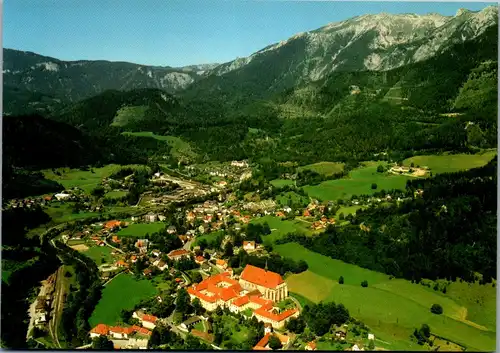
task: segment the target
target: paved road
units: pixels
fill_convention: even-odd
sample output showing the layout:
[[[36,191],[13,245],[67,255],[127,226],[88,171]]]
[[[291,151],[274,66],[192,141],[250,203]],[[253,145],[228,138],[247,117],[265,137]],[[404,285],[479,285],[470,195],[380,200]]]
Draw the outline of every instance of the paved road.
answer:
[[[300,303],[297,299],[290,295],[287,297],[292,300],[295,304],[299,310],[299,312],[302,312],[302,307]]]
[[[49,328],[52,338],[59,348],[62,348],[58,339],[58,326],[60,317],[62,313],[62,309],[65,302],[62,300],[64,287],[62,286],[63,270],[63,266],[60,266],[56,274],[55,284],[54,301],[54,310],[52,319],[49,324]]]
[[[125,254],[125,252],[120,249],[113,246],[106,241],[108,240],[106,240],[104,241],[106,245],[123,254]]]

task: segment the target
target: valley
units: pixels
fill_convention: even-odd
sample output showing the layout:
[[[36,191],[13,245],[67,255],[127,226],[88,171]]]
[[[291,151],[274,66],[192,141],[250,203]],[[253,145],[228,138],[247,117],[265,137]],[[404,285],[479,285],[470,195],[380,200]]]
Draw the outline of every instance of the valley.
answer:
[[[479,11],[458,10],[455,15],[425,14],[365,14],[297,34],[248,55],[225,63],[176,67],[97,60],[66,61],[25,51],[4,48],[3,178],[2,223],[2,322],[2,347],[13,349],[292,350],[381,351],[492,351],[496,348],[497,126],[498,7],[488,6]]]

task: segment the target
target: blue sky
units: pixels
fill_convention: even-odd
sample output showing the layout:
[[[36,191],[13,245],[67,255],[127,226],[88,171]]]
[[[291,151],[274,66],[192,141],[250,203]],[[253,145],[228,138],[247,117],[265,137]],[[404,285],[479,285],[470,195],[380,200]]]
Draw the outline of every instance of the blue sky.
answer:
[[[6,0],[3,5],[3,47],[31,51],[64,60],[97,59],[133,62],[148,65],[175,66],[229,61],[237,57],[247,56],[268,45],[290,37],[296,33],[315,29],[330,23],[369,13],[414,13],[421,14],[436,12],[445,15],[454,15],[460,7],[476,11],[492,3],[424,2],[353,2],[296,1],[192,0]]]

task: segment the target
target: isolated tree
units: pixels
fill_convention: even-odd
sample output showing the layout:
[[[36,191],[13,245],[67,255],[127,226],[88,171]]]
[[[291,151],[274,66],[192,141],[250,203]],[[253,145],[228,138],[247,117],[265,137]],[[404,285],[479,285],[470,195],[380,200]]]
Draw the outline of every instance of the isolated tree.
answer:
[[[368,287],[368,282],[365,280],[361,282],[361,286],[364,287]]]
[[[443,309],[441,305],[437,304],[433,304],[430,310],[433,313],[439,315],[443,313]]]
[[[91,194],[96,197],[99,198],[104,196],[105,192],[104,188],[102,186],[98,186],[92,190]]]
[[[231,242],[227,242],[224,249],[224,256],[229,257],[233,256],[234,252],[232,243]]]
[[[375,190],[376,188],[377,190],[377,186],[378,187],[376,183],[372,183],[371,185],[371,189]]]
[[[377,168],[377,172],[379,173],[383,173],[384,171],[384,167],[381,165],[380,164]]]
[[[274,350],[276,350],[282,348],[282,345],[280,340],[277,336],[273,335],[269,337],[269,347]]]
[[[344,277],[342,276],[340,276],[339,281],[338,279],[339,284],[344,284]]]

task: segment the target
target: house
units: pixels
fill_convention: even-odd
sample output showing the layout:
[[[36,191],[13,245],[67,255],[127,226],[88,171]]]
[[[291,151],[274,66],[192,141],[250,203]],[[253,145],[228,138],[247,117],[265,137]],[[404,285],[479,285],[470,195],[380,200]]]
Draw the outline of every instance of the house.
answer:
[[[369,333],[368,336],[368,340],[375,340],[375,338],[374,334]]]
[[[132,216],[131,219],[131,221],[136,222],[134,221],[139,221],[140,219],[140,217],[136,216]]]
[[[270,333],[273,332],[273,328],[271,324],[270,323],[266,323],[264,326],[264,334]]]
[[[186,330],[190,327],[194,325],[202,320],[202,317],[198,316],[193,316],[183,322],[180,326],[184,329]]]
[[[256,246],[255,241],[243,241],[243,249],[248,252],[250,251],[254,251],[256,248]]]
[[[244,167],[248,167],[248,163],[245,161],[232,161],[231,164],[231,166],[239,167],[240,168]]]
[[[140,239],[136,241],[135,246],[135,247],[139,249],[140,253],[147,253],[147,249],[149,244],[149,240],[145,239]]]
[[[119,267],[128,267],[128,265],[125,261],[121,260],[120,260],[116,262],[116,266]]]
[[[276,217],[280,217],[282,218],[286,217],[284,213],[280,211],[276,212],[275,215]]]
[[[174,250],[172,251],[167,255],[169,259],[175,261],[179,260],[184,257],[189,257],[190,253],[190,252],[184,249],[177,249],[179,250]]]
[[[226,269],[228,265],[226,261],[222,259],[217,259],[216,262],[216,267],[220,268],[220,269],[224,270]]]
[[[277,337],[280,341],[282,345],[282,346],[286,346],[289,343],[290,339],[288,336],[277,333],[268,333],[264,335],[264,336],[253,348],[253,350],[272,350],[269,346],[269,340],[271,336],[272,335]]]
[[[309,350],[312,351],[316,350],[317,346],[315,341],[310,341],[312,342],[308,342],[305,346],[305,350]]]
[[[130,257],[130,259],[132,263],[136,263],[137,261],[137,256],[133,255]]]
[[[121,226],[121,222],[117,220],[113,220],[109,221],[104,224],[104,228],[108,230],[113,230],[119,228]]]
[[[148,214],[143,217],[145,217],[145,221],[148,222],[156,222],[158,218],[158,216],[156,214],[152,213],[148,213]]]
[[[360,348],[356,343],[351,349],[353,351],[364,351],[364,348]]]
[[[344,341],[346,338],[347,334],[347,330],[345,328],[341,327],[335,331],[335,337],[336,339]]]
[[[163,222],[164,221],[166,220],[166,216],[162,215],[158,215],[158,220]]]
[[[91,338],[103,336],[107,336],[109,332],[109,328],[107,325],[103,324],[98,324],[97,326],[93,328],[90,332],[90,336]]]
[[[159,270],[164,271],[166,269],[168,269],[168,265],[162,260],[160,261],[156,264],[156,266]]]
[[[188,222],[192,222],[196,217],[195,213],[191,211],[187,214],[186,219]]]
[[[170,234],[175,234],[176,232],[176,227],[172,226],[169,226],[167,229],[167,233]]]
[[[115,243],[117,243],[117,244],[121,242],[117,235],[113,235],[112,237],[112,241]]]
[[[202,264],[206,262],[206,259],[202,256],[196,256],[195,261],[196,263],[201,265]]]
[[[138,319],[141,323],[143,327],[153,330],[156,326],[158,319],[156,316],[146,314],[142,311],[138,310],[140,311],[135,311],[132,316],[134,318]]]
[[[289,213],[292,211],[291,207],[287,206],[286,205],[283,209],[284,212]]]
[[[153,251],[151,252],[153,256],[158,257],[162,254],[161,253],[160,250],[156,249],[155,250],[151,250]]]
[[[311,212],[310,214],[309,210],[305,210],[303,213],[303,216],[306,217],[310,217],[311,216]]]
[[[237,231],[241,230],[241,225],[239,223],[235,223],[234,225],[234,229]]]
[[[150,269],[148,268],[143,271],[143,275],[148,277],[151,276],[151,275],[153,271]]]
[[[72,195],[65,193],[57,193],[59,194],[55,194],[54,196],[58,201],[62,200],[66,200],[70,198]]]

